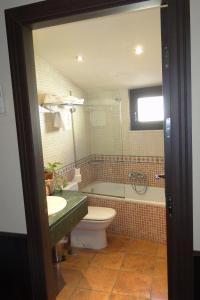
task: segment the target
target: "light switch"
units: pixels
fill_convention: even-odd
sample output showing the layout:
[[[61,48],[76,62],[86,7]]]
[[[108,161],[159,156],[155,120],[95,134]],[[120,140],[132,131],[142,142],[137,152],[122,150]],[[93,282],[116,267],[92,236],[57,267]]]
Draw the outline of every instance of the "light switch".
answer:
[[[5,104],[3,94],[2,86],[0,84],[0,114],[4,114],[5,112]]]

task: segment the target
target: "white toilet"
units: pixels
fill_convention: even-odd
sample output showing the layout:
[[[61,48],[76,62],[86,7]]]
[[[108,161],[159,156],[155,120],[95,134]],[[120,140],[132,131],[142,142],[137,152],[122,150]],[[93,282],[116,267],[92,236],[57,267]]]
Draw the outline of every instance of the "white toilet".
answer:
[[[71,233],[71,243],[72,247],[82,248],[95,249],[104,249],[107,245],[107,241],[106,230],[113,220],[116,215],[116,211],[114,209],[105,207],[96,207],[88,206],[88,213],[80,222]]]

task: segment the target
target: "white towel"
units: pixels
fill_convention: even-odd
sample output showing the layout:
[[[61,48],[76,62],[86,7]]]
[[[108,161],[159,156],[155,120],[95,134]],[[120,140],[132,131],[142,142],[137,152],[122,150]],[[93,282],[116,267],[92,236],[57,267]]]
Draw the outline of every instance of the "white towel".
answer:
[[[66,111],[66,110],[62,112],[60,112],[60,113],[63,125],[63,129],[66,130],[70,130],[72,127],[72,121],[71,116],[72,118],[70,111]]]
[[[66,130],[68,130],[72,128],[71,115],[72,114],[68,111],[64,111],[60,112],[56,112],[54,117],[54,125],[53,123],[54,128]]]
[[[59,112],[55,112],[57,113],[54,113],[54,125],[53,123],[54,127],[54,128],[58,128],[59,129],[63,127],[63,124],[60,113]]]

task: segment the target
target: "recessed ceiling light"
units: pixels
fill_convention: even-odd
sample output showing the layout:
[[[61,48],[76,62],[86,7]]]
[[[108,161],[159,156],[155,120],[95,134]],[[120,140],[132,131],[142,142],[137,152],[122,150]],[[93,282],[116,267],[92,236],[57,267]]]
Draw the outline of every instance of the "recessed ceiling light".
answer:
[[[135,47],[135,55],[141,55],[143,52],[144,51],[142,46],[139,45]]]
[[[76,58],[77,62],[82,63],[84,60],[83,56],[81,55],[77,55]]]

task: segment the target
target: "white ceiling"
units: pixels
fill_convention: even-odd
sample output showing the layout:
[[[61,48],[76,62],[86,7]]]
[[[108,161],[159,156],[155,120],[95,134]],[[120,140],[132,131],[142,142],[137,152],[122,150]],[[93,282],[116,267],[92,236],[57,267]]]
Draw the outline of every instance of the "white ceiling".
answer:
[[[143,10],[135,12],[131,12],[70,23],[53,27],[46,28],[34,31],[34,45],[36,53],[40,55],[60,71],[64,75],[70,79],[80,87],[86,90],[92,88],[126,88],[148,86],[162,83],[161,58],[161,42],[160,11],[158,7],[153,9]],[[134,47],[139,44],[143,46],[145,52],[140,56],[135,56],[134,51]],[[84,55],[84,63],[77,63],[75,57],[80,54]]]

